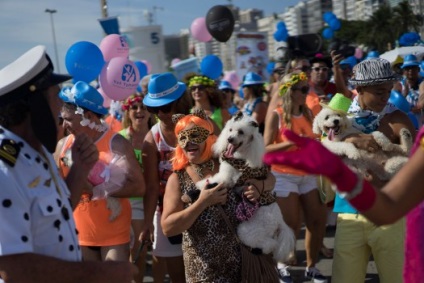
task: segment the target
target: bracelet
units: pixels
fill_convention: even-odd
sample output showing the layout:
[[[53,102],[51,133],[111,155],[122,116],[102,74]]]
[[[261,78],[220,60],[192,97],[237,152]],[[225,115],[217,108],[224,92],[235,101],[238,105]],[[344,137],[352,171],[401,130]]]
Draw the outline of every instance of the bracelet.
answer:
[[[339,196],[344,199],[349,200],[350,200],[357,196],[362,192],[363,188],[363,177],[356,173],[357,178],[357,182],[352,190],[348,192],[338,192]]]

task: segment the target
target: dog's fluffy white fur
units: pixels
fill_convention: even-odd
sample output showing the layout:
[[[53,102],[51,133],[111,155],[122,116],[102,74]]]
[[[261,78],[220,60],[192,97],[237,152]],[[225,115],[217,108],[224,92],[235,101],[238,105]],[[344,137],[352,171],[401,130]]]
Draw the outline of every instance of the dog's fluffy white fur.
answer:
[[[238,226],[237,233],[241,241],[246,245],[253,248],[260,248],[266,254],[272,253],[275,260],[285,260],[294,249],[295,239],[293,232],[284,221],[279,206],[275,203],[259,207],[253,216],[248,220],[243,222]],[[213,151],[216,156],[224,154],[226,158],[240,159],[245,160],[249,168],[260,168],[264,166],[262,159],[265,152],[265,147],[263,137],[259,132],[258,125],[254,119],[239,112],[230,120],[226,124],[213,147]],[[221,159],[219,172],[208,179],[208,183],[224,183],[226,187],[231,188],[236,184],[242,173],[227,162]],[[206,184],[206,180],[201,180],[195,184],[199,189],[203,189]]]
[[[317,134],[325,133],[328,137],[321,142],[331,151],[342,157],[344,162],[352,169],[360,174],[364,175],[367,170],[371,171],[381,180],[389,180],[408,160],[408,156],[413,143],[411,134],[408,129],[404,128],[400,130],[400,144],[393,144],[382,132],[376,131],[371,133],[381,150],[371,152],[363,150],[357,148],[351,143],[343,141],[347,136],[361,132],[353,127],[351,122],[345,113],[340,111],[336,111],[324,106],[315,118],[313,124],[313,132]]]

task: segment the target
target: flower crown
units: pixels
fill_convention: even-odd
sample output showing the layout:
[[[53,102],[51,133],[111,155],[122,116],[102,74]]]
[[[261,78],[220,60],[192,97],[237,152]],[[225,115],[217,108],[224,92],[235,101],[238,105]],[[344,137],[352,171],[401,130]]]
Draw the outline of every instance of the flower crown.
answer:
[[[306,73],[302,72],[299,72],[301,73],[291,75],[290,80],[283,84],[279,86],[279,95],[282,96],[286,93],[289,88],[301,81],[307,81],[307,77]]]
[[[140,103],[142,100],[143,99],[142,96],[138,95],[130,95],[132,96],[128,97],[122,105],[122,110],[124,111],[128,111],[132,105],[136,103]]]
[[[189,81],[189,87],[193,86],[194,85],[200,85],[211,86],[211,87],[215,86],[215,81],[205,76],[193,76]]]

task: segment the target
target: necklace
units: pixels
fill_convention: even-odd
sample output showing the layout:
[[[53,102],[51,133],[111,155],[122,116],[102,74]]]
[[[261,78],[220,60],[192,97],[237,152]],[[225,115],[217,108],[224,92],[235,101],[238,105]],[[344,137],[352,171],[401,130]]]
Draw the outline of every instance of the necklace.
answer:
[[[204,168],[206,168],[213,172],[214,166],[214,161],[211,159],[207,161],[201,164],[198,164],[190,163],[191,166],[200,178],[203,179],[204,177],[203,172],[202,172]]]

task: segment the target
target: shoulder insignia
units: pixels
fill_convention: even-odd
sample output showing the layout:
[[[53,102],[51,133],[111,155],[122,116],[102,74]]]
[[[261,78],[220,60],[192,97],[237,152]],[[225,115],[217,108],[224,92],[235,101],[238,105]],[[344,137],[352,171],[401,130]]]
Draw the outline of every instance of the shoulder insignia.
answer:
[[[34,188],[39,184],[41,177],[39,176],[37,177],[32,181],[28,184],[29,189],[30,188]]]
[[[14,140],[8,139],[3,139],[0,145],[0,160],[2,160],[9,165],[9,166],[14,167],[15,164],[21,148]]]

